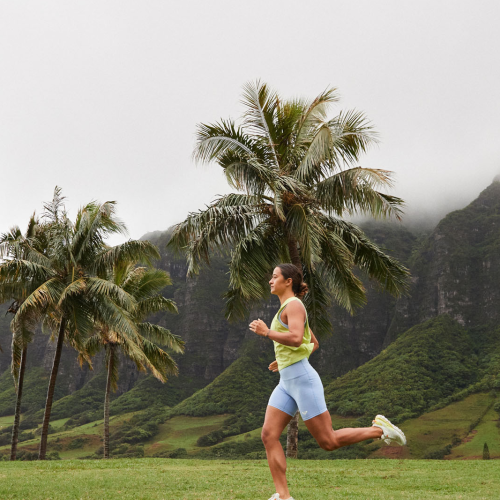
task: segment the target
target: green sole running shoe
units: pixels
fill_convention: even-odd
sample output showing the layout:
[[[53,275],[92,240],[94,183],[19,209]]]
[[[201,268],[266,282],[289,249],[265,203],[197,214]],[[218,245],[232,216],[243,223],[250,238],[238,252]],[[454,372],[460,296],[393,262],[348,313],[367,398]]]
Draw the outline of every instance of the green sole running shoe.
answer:
[[[383,434],[381,437],[387,444],[391,444],[392,441],[402,446],[406,445],[407,441],[405,436],[403,432],[396,426],[389,421],[385,416],[381,415],[377,415],[373,421],[373,426],[378,427],[383,430]]]

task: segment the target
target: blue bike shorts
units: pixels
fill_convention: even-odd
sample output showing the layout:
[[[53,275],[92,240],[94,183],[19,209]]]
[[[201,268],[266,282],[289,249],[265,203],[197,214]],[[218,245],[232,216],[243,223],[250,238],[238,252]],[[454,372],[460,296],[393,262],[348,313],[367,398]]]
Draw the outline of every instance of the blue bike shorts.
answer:
[[[274,390],[270,398],[268,405],[278,409],[293,417],[298,409],[304,421],[319,415],[327,410],[322,382],[317,372],[309,363],[307,357],[300,361],[284,368],[280,372],[280,381],[278,386]]]

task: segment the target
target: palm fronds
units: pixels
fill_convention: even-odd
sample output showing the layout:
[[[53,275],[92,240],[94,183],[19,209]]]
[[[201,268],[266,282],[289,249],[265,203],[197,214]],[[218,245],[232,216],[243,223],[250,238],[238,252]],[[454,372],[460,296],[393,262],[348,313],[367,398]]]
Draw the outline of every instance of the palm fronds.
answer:
[[[194,155],[197,161],[215,162],[223,168],[229,184],[239,192],[219,198],[204,210],[191,214],[175,228],[168,246],[187,255],[189,274],[199,273],[201,263],[209,264],[212,252],[231,254],[229,290],[226,295],[226,317],[233,319],[244,317],[250,305],[268,295],[267,275],[275,264],[290,258],[288,244],[296,245],[311,292],[306,302],[319,334],[328,331],[325,321],[327,305],[332,298],[351,312],[366,301],[364,286],[353,270],[357,267],[382,284],[385,289],[396,295],[404,292],[408,271],[374,245],[353,225],[341,225],[341,218],[347,214],[367,214],[372,216],[401,218],[403,200],[379,190],[391,186],[391,173],[383,170],[361,168],[356,165],[360,157],[378,138],[373,126],[362,112],[354,110],[342,111],[333,118],[327,116],[328,108],[339,101],[337,90],[330,87],[312,100],[296,99],[284,100],[265,84],[258,81],[244,85],[242,101],[245,109],[240,126],[234,120],[221,120],[214,124],[199,124]]]

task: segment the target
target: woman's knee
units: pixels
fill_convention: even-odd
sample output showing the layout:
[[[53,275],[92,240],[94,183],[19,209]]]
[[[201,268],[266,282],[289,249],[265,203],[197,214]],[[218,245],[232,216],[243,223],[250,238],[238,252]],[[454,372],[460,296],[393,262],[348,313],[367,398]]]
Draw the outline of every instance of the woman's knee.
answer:
[[[264,426],[261,433],[261,438],[265,446],[270,443],[276,440],[279,440],[279,436],[280,435],[276,436],[276,432],[271,428]]]
[[[332,435],[323,438],[319,440],[318,441],[319,446],[323,449],[327,451],[333,451],[339,448],[340,448],[339,442],[338,441],[334,433],[332,433]]]

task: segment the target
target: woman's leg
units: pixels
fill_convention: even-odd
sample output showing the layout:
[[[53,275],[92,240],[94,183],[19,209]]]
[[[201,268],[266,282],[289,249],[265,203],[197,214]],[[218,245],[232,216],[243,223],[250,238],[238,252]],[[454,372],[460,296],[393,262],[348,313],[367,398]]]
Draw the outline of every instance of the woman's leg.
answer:
[[[366,440],[380,438],[383,432],[379,427],[355,428],[346,428],[333,431],[331,417],[328,411],[325,412],[304,422],[306,426],[321,447],[326,450],[331,451],[341,447],[357,443]]]
[[[286,477],[286,460],[281,443],[279,441],[281,434],[290,421],[292,417],[288,414],[278,409],[271,406],[267,406],[264,425],[262,431],[262,440],[266,449],[267,458],[273,481],[275,485],[276,491],[282,499],[288,499],[290,495],[287,484]]]

